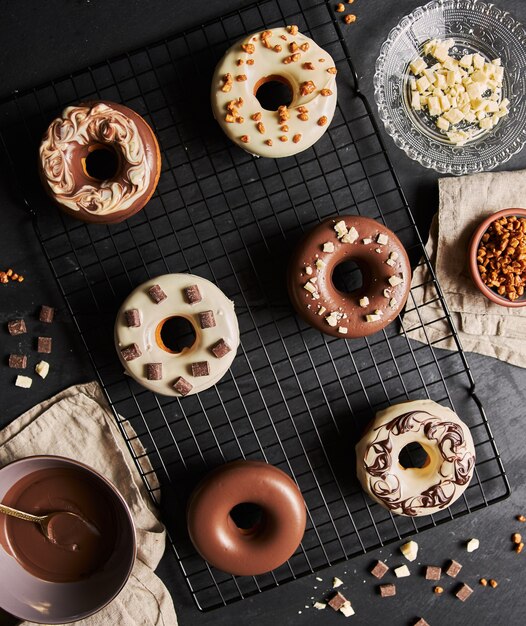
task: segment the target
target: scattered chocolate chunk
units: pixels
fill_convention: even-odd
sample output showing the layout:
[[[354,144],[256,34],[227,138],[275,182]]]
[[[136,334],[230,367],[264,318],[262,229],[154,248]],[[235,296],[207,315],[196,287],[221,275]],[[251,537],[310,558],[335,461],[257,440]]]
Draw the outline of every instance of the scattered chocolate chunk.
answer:
[[[162,363],[147,363],[147,380],[162,380]]]
[[[128,327],[141,327],[141,319],[140,310],[136,309],[125,310],[126,323]]]
[[[192,384],[182,377],[178,377],[173,385],[174,389],[183,396],[186,396],[193,388]]]
[[[203,329],[211,328],[216,326],[215,318],[213,311],[209,310],[210,311],[205,311],[198,314],[199,318],[200,327]]]
[[[195,377],[208,376],[210,373],[209,361],[201,361],[199,362],[195,362],[191,364],[191,368],[192,374]]]
[[[159,303],[166,299],[167,295],[166,294],[158,284],[154,284],[153,286],[149,288],[148,292],[151,298],[155,303]]]
[[[377,578],[377,579],[381,579],[389,570],[389,567],[384,563],[380,561],[377,561],[377,562],[371,571],[371,574]]]
[[[17,335],[25,334],[27,331],[26,325],[24,319],[16,319],[8,321],[8,330],[9,334],[14,336]]]
[[[446,570],[445,571],[446,574],[451,577],[455,578],[461,570],[463,566],[459,563],[453,560],[451,560],[450,564]]]
[[[441,576],[441,568],[437,566],[427,566],[426,570],[425,577],[428,580],[440,580]]]
[[[391,584],[384,584],[379,586],[380,595],[383,597],[388,597],[395,596],[396,594],[396,588],[394,584],[390,583]]]
[[[40,353],[51,353],[52,349],[52,338],[48,337],[38,337],[37,342],[37,352]]]
[[[27,366],[27,355],[11,354],[9,356],[9,367],[16,369],[25,369]]]
[[[415,622],[414,626],[429,626],[428,622],[423,618],[419,618],[417,622]]]
[[[457,598],[463,602],[468,599],[471,594],[473,593],[473,589],[468,586],[467,584],[463,583],[458,589],[455,594]]]
[[[328,605],[336,611],[338,611],[344,606],[347,601],[347,599],[339,592],[338,592],[328,601]]]
[[[46,323],[52,323],[54,318],[55,308],[44,305],[41,305],[41,307],[39,315],[39,321]]]
[[[131,361],[141,356],[142,353],[139,347],[135,342],[126,347],[121,350],[121,355],[125,361]]]
[[[200,302],[202,298],[201,294],[197,285],[193,285],[184,289],[185,297],[188,303],[193,304]]]
[[[218,358],[222,358],[231,351],[231,347],[228,344],[224,339],[220,339],[211,349],[212,353]]]

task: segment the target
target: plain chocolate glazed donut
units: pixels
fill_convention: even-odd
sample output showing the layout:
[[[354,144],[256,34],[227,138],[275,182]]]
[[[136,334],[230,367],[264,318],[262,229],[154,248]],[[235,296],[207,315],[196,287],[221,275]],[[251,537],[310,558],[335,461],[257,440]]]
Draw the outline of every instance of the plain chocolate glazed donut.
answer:
[[[342,338],[358,338],[376,333],[393,321],[403,308],[409,294],[411,279],[411,267],[405,248],[396,235],[380,222],[367,217],[352,215],[343,215],[327,218],[305,235],[298,245],[289,262],[288,271],[288,290],[290,298],[299,315],[313,327],[325,333]],[[362,273],[362,287],[349,293],[338,290],[333,281],[333,273],[337,266],[346,261],[354,261]]]
[[[304,500],[294,481],[281,470],[265,462],[240,460],[225,464],[208,474],[192,493],[187,510],[188,531],[195,548],[208,563],[225,572],[235,575],[256,575],[268,572],[280,566],[291,557],[302,540],[306,523],[306,512]],[[261,519],[254,527],[247,529],[238,528],[231,516],[232,509],[243,502],[260,506],[262,513]]]

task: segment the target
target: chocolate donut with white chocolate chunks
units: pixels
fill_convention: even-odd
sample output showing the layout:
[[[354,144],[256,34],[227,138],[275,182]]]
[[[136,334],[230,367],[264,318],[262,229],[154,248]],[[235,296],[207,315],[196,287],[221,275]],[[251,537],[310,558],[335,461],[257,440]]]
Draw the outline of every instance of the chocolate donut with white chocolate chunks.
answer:
[[[161,170],[161,160],[159,148],[155,134],[142,117],[124,105],[106,101],[98,101],[68,107],[49,126],[40,145],[40,177],[48,194],[63,211],[80,220],[95,223],[118,223],[130,217],[143,208],[155,191]]]
[[[413,517],[432,514],[442,510],[455,502],[469,486],[475,467],[475,448],[469,428],[452,410],[428,399],[399,403],[379,412],[356,447],[357,463],[357,475],[365,491],[378,503],[393,513]],[[399,458],[403,449],[411,443],[419,443],[427,455],[424,463],[419,467],[403,467]]]
[[[396,235],[380,222],[366,217],[349,215],[328,218],[308,232],[298,245],[289,262],[287,279],[289,296],[297,312],[308,324],[325,333],[336,337],[356,338],[370,335],[379,331],[393,321],[403,308],[409,294],[411,279],[410,263],[404,247]],[[346,261],[354,261],[363,275],[361,287],[349,293],[338,290],[333,281],[333,273],[337,266]]]
[[[184,396],[198,393],[212,386],[222,378],[234,360],[239,343],[239,329],[233,302],[213,283],[199,276],[190,274],[167,274],[149,280],[138,287],[125,299],[117,315],[114,332],[116,349],[125,371],[140,384],[157,393],[174,396]],[[174,331],[166,334],[170,321],[181,317],[188,322],[193,333],[187,334],[191,343],[180,348],[172,342]]]
[[[290,156],[306,149],[319,140],[326,131],[334,115],[337,99],[336,76],[337,71],[334,62],[329,53],[321,48],[316,42],[299,32],[297,26],[292,25],[251,34],[235,43],[218,63],[212,80],[211,99],[213,114],[227,136],[240,147],[254,155],[274,158]],[[288,87],[290,98],[278,106],[273,110],[265,109],[258,99],[258,90],[268,82],[267,89],[277,82]]]

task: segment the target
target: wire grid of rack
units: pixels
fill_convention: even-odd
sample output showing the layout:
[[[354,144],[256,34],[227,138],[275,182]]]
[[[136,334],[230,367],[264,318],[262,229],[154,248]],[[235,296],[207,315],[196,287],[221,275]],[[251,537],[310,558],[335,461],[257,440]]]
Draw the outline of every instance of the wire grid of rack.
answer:
[[[509,495],[509,486],[484,411],[474,392],[474,382],[411,215],[365,97],[361,94],[345,42],[329,3],[322,0],[266,0],[199,27],[9,98],[0,104],[1,139],[20,194],[32,216],[45,253],[121,429],[152,498],[158,503],[163,490],[163,510],[174,551],[197,606],[204,610],[222,606],[486,506]],[[418,343],[409,339],[400,320],[370,338],[351,340],[330,338],[304,325],[293,312],[286,294],[284,275],[288,251],[306,229],[334,213],[362,214],[382,221],[399,235],[414,262],[429,266],[428,298],[417,307],[415,293],[426,285],[414,286],[406,308],[418,312],[421,329],[446,321],[458,350],[443,352],[439,342]],[[286,160],[256,159],[231,144],[211,117],[208,92],[212,70],[226,48],[243,34],[285,24],[295,23],[333,56],[338,68],[339,104],[331,126],[316,146]],[[171,272],[193,272],[214,281],[235,303],[243,340],[231,370],[218,385],[196,396],[181,399],[156,396],[124,376],[113,346],[114,314],[125,296],[148,277]],[[33,166],[40,136],[52,118],[66,105],[98,98],[122,102],[144,116],[158,136],[164,164],[158,189],[145,209],[122,224],[89,226],[61,215],[43,195]],[[465,495],[447,511],[416,519],[395,516],[368,500],[355,478],[353,450],[363,428],[378,409],[403,400],[427,397],[456,409],[470,426],[478,452],[475,476]],[[184,504],[193,486],[211,468],[236,458],[264,459],[294,476],[308,507],[308,524],[302,544],[286,565],[259,577],[232,577],[205,564],[192,547],[185,531]],[[352,269],[339,278],[354,280]]]

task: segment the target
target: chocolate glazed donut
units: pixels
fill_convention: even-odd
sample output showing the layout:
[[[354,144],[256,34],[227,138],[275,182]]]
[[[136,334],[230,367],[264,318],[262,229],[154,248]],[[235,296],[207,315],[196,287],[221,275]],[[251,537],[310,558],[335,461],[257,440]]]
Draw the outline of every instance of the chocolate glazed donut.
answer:
[[[264,462],[243,460],[229,463],[211,472],[196,488],[190,498],[187,511],[188,532],[196,550],[208,563],[225,572],[235,575],[256,575],[268,572],[280,566],[292,556],[302,539],[305,530],[306,518],[305,503],[297,486],[289,476],[277,468]],[[260,507],[262,514],[260,521],[252,528],[244,529],[237,527],[231,516],[232,509],[241,503],[251,503]]]
[[[51,124],[44,135],[39,151],[40,155],[39,172],[46,191],[60,208],[73,217],[87,222],[100,223],[118,223],[130,217],[143,208],[155,190],[160,175],[161,157],[156,137],[144,119],[126,106],[105,101],[83,103],[66,108]],[[91,172],[88,162],[97,156],[102,160],[103,165]]]
[[[288,268],[288,291],[292,302],[299,315],[309,324],[320,331],[338,337],[356,338],[370,335],[381,330],[396,318],[405,304],[410,290],[411,276],[410,264],[406,251],[397,236],[382,224],[370,218],[352,215],[329,217],[306,234],[291,257]],[[347,294],[337,289],[333,281],[333,273],[337,266],[346,261],[354,261],[362,273],[362,287]]]

